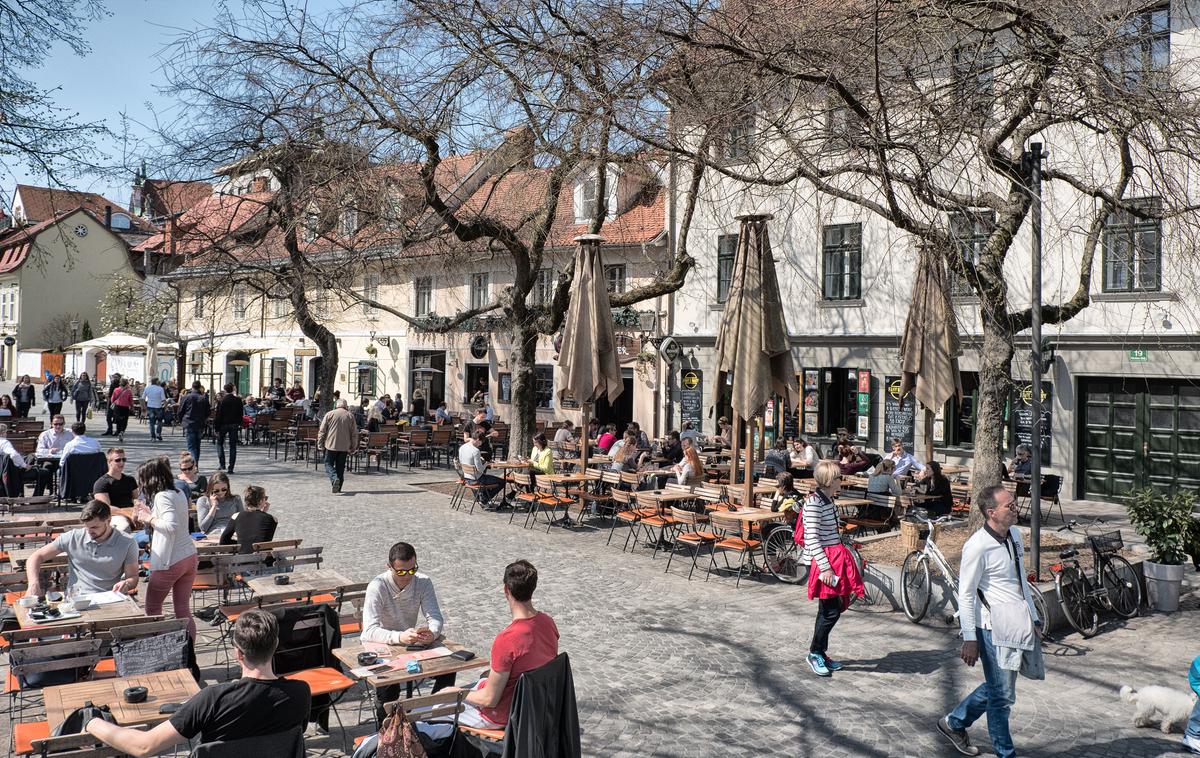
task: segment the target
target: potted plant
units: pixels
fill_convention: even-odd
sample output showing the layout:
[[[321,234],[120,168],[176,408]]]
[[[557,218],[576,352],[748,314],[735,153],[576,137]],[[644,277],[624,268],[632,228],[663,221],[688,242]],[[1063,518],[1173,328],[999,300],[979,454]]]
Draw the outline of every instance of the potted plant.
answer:
[[[1149,604],[1159,611],[1174,611],[1178,609],[1185,562],[1187,557],[1186,548],[1196,496],[1189,492],[1179,492],[1168,496],[1148,488],[1131,493],[1125,505],[1133,527],[1144,540],[1151,553],[1151,559],[1144,562],[1143,567]]]

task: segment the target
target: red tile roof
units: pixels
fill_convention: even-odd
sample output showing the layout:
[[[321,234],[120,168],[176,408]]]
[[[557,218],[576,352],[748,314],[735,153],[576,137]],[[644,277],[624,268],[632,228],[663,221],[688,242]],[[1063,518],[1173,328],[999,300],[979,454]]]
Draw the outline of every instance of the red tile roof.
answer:
[[[26,220],[30,223],[36,223],[52,218],[57,215],[81,207],[85,208],[102,221],[105,217],[106,207],[111,208],[112,212],[129,214],[121,204],[106,198],[96,193],[56,189],[17,184],[14,193],[14,205],[16,196],[20,196]],[[133,218],[132,222],[135,228],[151,228],[143,219]]]
[[[143,185],[143,205],[146,215],[157,218],[179,214],[189,209],[212,194],[213,188],[209,183],[201,181],[181,181],[161,179],[147,179]]]
[[[146,251],[191,256],[205,251],[218,242],[223,242],[246,227],[263,213],[273,193],[251,193],[243,195],[210,194],[185,211],[177,220],[169,221],[166,228],[148,238],[133,249],[138,252]],[[173,238],[174,249],[170,246]]]
[[[102,213],[99,217],[89,209],[77,206],[35,224],[14,229],[0,235],[0,273],[8,273],[21,267],[27,259],[38,236],[79,212],[84,212],[102,224],[103,220]]]

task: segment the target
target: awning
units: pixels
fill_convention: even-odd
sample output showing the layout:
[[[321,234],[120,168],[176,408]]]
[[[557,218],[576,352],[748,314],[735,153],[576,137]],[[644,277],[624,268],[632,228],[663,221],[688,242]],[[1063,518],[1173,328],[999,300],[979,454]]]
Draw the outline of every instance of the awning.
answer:
[[[67,349],[74,350],[102,350],[115,352],[130,351],[147,351],[150,347],[150,343],[146,337],[119,332],[112,332],[103,336],[73,344]],[[158,342],[154,348],[159,351],[176,351],[178,347],[176,343],[170,342]]]

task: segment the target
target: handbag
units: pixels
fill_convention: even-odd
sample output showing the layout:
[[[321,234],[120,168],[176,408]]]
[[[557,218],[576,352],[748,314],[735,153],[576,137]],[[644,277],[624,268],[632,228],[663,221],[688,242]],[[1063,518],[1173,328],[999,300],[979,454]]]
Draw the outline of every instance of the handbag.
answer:
[[[93,418],[93,412],[91,408],[89,407],[86,414],[86,418],[90,420]]]
[[[429,758],[415,728],[401,708],[397,708],[391,715],[386,718],[380,732],[376,753],[377,758]]]
[[[108,705],[97,707],[90,701],[86,701],[83,706],[74,710],[67,715],[63,722],[56,726],[51,734],[52,738],[83,733],[85,726],[94,718],[99,718],[109,723],[116,724],[116,719],[111,713]]]

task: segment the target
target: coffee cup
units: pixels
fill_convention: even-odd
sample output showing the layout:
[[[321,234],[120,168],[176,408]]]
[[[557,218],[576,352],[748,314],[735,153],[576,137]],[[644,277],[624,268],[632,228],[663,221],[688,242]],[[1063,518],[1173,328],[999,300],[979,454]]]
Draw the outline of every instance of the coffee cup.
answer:
[[[18,599],[18,606],[27,608],[35,606],[38,602],[38,598],[34,596],[24,596]]]
[[[68,614],[75,613],[78,607],[72,601],[66,601],[59,604],[58,608],[60,612],[64,614]]]
[[[62,602],[64,598],[64,594],[58,591],[55,591],[47,593],[46,598],[47,602],[52,603],[58,603]]]

